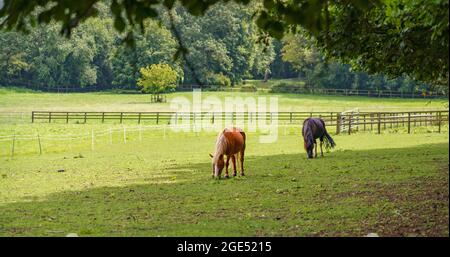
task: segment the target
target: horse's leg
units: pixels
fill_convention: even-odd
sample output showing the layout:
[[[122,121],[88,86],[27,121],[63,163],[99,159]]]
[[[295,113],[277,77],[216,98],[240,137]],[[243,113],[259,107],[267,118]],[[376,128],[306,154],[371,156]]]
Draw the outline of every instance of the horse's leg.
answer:
[[[314,157],[317,158],[317,143],[318,142],[314,141],[314,145],[315,155]]]
[[[237,171],[236,170],[236,156],[235,154],[230,158],[232,158],[233,170],[233,176],[236,176]]]
[[[243,176],[244,176],[244,151],[243,149],[240,153],[240,159],[241,171],[240,175]]]
[[[321,157],[325,156],[323,154],[323,137],[321,141],[320,139],[320,143]]]
[[[227,178],[229,178],[229,172],[228,174],[229,165],[230,157],[231,156],[227,155],[226,166],[226,171],[224,172],[226,172],[224,177]]]

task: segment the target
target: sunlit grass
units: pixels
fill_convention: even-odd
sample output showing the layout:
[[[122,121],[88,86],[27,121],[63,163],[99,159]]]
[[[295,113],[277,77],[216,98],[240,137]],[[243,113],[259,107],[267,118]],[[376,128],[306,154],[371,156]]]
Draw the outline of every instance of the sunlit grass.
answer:
[[[272,144],[259,144],[257,134],[249,134],[245,165],[247,176],[218,181],[211,178],[211,166],[208,154],[214,150],[215,133],[188,134],[184,133],[168,133],[165,138],[156,132],[151,132],[141,141],[136,137],[130,138],[128,142],[100,143],[92,150],[89,144],[72,151],[50,152],[41,155],[29,154],[0,158],[0,235],[64,235],[73,231],[83,236],[96,235],[145,235],[149,236],[198,235],[238,235],[243,236],[266,235],[364,235],[370,232],[377,232],[383,235],[448,235],[448,201],[431,198],[429,190],[437,190],[448,195],[448,134],[431,133],[378,135],[369,133],[335,136],[338,147],[323,158],[307,161],[298,131],[293,130],[285,134],[280,131],[279,140]],[[413,220],[401,220],[396,217],[398,211]],[[428,211],[438,204],[432,217]],[[387,219],[388,226],[380,221],[380,217]],[[407,222],[411,229],[401,230]],[[421,211],[418,216],[414,216],[417,209]]]

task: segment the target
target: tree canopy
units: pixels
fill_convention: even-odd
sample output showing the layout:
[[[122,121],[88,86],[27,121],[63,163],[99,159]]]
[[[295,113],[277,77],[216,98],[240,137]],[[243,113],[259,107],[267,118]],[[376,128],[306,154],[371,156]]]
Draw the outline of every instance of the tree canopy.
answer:
[[[199,79],[206,84],[219,83],[225,76],[233,85],[247,78],[260,78],[270,73],[274,76],[304,75],[309,62],[309,78],[315,74],[341,70],[361,74],[366,71],[377,76],[388,75],[385,81],[404,76],[444,88],[448,86],[448,0],[366,0],[263,0],[259,1],[239,0],[150,0],[146,1],[130,0],[82,0],[78,1],[24,0],[3,0],[3,6],[0,10],[0,28],[29,32],[21,40],[15,32],[1,32],[0,43],[9,48],[0,54],[2,68],[6,74],[2,79],[8,81],[36,82],[63,85],[135,87],[140,67],[159,62],[167,63],[184,77],[184,83],[196,83]],[[57,32],[72,37],[70,41],[56,36]],[[129,48],[121,44],[122,40],[133,44],[135,48]],[[291,54],[299,46],[301,55]],[[181,54],[184,60],[172,59]]]
[[[295,31],[301,27],[318,39],[318,44],[328,57],[337,58],[369,72],[381,72],[397,76],[406,74],[423,81],[439,85],[448,85],[448,0],[368,0],[340,0],[336,1],[320,0],[264,0],[257,2],[258,8],[254,8],[251,15],[256,17],[256,25],[271,36],[280,40],[287,31]],[[0,28],[14,28],[25,31],[30,30],[30,25],[55,21],[61,24],[60,32],[69,37],[72,33],[73,29],[88,18],[99,15],[98,0],[62,1],[40,0],[4,0],[4,5],[0,12]],[[159,20],[177,6],[183,6],[186,11],[195,16],[204,15],[210,7],[220,2],[229,2],[229,0],[149,0],[145,1],[131,0],[124,1],[116,0],[106,1],[111,12],[114,28],[121,33],[126,32],[125,41],[134,43],[135,27],[139,28],[145,34],[145,20],[149,18]],[[212,41],[208,43],[216,49],[223,48],[220,43]],[[249,5],[250,0],[233,0],[237,3]],[[181,53],[188,52],[180,45]],[[219,60],[225,64],[230,60]],[[232,70],[233,74],[242,69]],[[219,57],[219,52],[213,55]]]
[[[147,67],[140,68],[140,77],[137,82],[138,87],[145,93],[149,93],[153,94],[157,96],[157,101],[160,101],[159,95],[165,93],[175,90],[178,78],[177,72],[171,68],[168,64],[154,64]]]

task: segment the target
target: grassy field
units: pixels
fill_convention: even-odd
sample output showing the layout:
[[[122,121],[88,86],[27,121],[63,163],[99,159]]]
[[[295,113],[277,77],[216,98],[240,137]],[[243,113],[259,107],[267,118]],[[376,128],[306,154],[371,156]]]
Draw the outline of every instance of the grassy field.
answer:
[[[212,180],[209,153],[213,151],[215,134],[170,134],[164,139],[151,136],[140,142],[99,146],[94,150],[68,151],[0,159],[0,236],[38,235],[43,236],[61,236],[73,232],[83,236],[221,236],[312,236],[351,235],[362,236],[373,231],[383,236],[448,236],[448,134],[362,134],[334,137],[339,147],[322,158],[307,161],[298,134],[281,135],[276,144],[258,144],[256,133],[249,136],[245,166],[247,176],[218,180]]]
[[[448,124],[443,127],[443,133],[432,133],[436,128],[414,128],[413,134],[406,134],[403,128],[383,131],[381,135],[366,133],[333,136],[339,146],[322,158],[308,160],[302,146],[299,124],[280,127],[277,142],[270,144],[258,143],[259,132],[249,133],[246,155],[246,177],[212,180],[209,153],[213,152],[216,133],[178,133],[153,126],[138,127],[134,124],[31,124],[27,118],[20,121],[6,122],[0,116],[0,236],[62,236],[74,232],[82,236],[363,236],[372,232],[385,236],[449,236],[449,168],[449,147]],[[28,112],[32,110],[83,110],[88,111],[167,110],[169,104],[149,104],[145,95],[102,93],[76,94],[59,94],[22,92],[0,89],[0,112]],[[279,95],[280,110],[335,110],[357,107],[374,110],[438,108],[445,108],[448,103],[442,100],[375,99],[360,97],[332,97],[297,95]],[[11,157],[12,141],[4,138],[16,133],[15,156]],[[222,98],[235,95],[231,93],[205,93]],[[187,93],[176,93],[169,97],[181,96],[192,97]],[[42,155],[39,155],[38,132],[41,140]],[[254,96],[242,93],[238,96]]]
[[[18,92],[10,89],[0,88],[0,113],[17,112],[31,113],[32,110],[39,111],[47,110],[58,111],[170,111],[170,103],[150,103],[150,96],[141,94],[119,94],[111,92],[63,94],[53,93]],[[404,111],[444,109],[448,108],[448,100],[442,99],[413,99],[381,98],[333,96],[305,95],[283,94],[257,93],[209,92],[203,92],[202,97],[214,96],[223,99],[236,96],[243,97],[278,97],[278,107],[279,111],[343,111],[355,108],[359,108],[362,111]],[[192,101],[192,93],[186,92],[176,93],[168,94],[168,101],[176,97],[185,97]]]

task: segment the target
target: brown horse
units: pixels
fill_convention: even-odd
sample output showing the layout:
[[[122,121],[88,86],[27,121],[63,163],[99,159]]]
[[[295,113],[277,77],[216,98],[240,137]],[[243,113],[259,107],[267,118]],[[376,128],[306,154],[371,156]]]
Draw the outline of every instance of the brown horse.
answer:
[[[237,171],[236,168],[236,159],[239,153],[239,158],[241,171],[240,175],[244,177],[244,153],[245,149],[246,137],[245,133],[242,129],[233,127],[234,128],[226,128],[218,135],[216,143],[216,147],[214,155],[210,155],[212,159],[212,167],[213,177],[220,178],[221,172],[226,164],[226,168],[225,178],[229,178],[228,172],[229,162],[231,157],[233,168],[233,176],[236,176]],[[226,163],[224,161],[224,155],[226,155]]]
[[[307,152],[308,158],[313,158],[313,149],[315,149],[315,157],[317,157],[317,144],[316,139],[319,138],[320,140],[320,145],[321,155],[323,158],[323,151],[322,146],[325,137],[326,140],[326,147],[334,148],[336,144],[329,134],[328,134],[326,130],[324,121],[319,118],[307,118],[303,123],[302,133],[304,140],[304,147]]]

